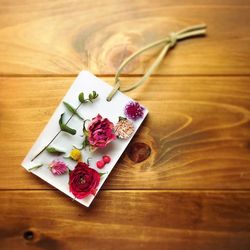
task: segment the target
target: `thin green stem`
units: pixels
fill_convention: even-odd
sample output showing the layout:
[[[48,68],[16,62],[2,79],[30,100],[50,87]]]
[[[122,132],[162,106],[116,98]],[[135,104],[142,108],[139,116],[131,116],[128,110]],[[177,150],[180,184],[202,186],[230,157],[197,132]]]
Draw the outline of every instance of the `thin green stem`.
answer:
[[[57,137],[62,131],[61,129],[52,139],[44,148],[31,159],[31,161],[33,161],[46,150],[46,148],[50,146],[51,144]],[[72,114],[65,124],[67,125],[73,117],[75,115],[73,114]],[[77,107],[76,110],[77,111],[80,107],[82,104],[81,102]]]

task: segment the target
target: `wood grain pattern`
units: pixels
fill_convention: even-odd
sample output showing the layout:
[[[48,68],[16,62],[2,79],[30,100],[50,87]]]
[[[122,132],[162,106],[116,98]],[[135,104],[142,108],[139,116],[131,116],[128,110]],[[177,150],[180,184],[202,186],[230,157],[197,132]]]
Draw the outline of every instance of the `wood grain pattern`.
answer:
[[[129,95],[148,107],[150,113],[140,130],[122,157],[104,186],[104,189],[250,189],[250,183],[250,125],[250,97],[248,88],[250,77],[154,77],[147,84]],[[0,104],[2,108],[0,126],[2,137],[0,161],[0,189],[35,189],[40,188],[47,189],[51,187],[20,167],[21,162],[27,152],[34,142],[63,96],[71,84],[74,78],[29,78],[0,78]],[[151,148],[151,153],[146,160],[136,164],[128,156],[128,152],[136,141],[145,143]],[[124,79],[123,84],[129,84],[136,79],[132,77]],[[112,78],[102,78],[108,82],[112,82]],[[8,166],[11,160],[12,165]]]
[[[139,191],[102,191],[89,209],[74,203],[61,193],[54,191],[6,191],[1,193],[0,199],[2,216],[0,218],[0,231],[1,249],[25,250],[32,249],[64,250],[79,249],[79,245],[83,249],[155,249],[180,249],[187,250],[194,249],[213,250],[248,249],[250,242],[250,200],[249,192],[191,192],[175,191],[169,192],[165,191],[159,192],[149,191],[145,192]],[[24,239],[22,235],[29,231],[29,240]]]
[[[42,1],[16,0],[10,1],[0,0],[0,198],[0,249],[7,250],[69,250],[73,249],[166,250],[250,250],[250,48],[249,44],[250,2],[246,0],[206,0],[176,1],[172,0],[138,1],[121,0],[99,1],[64,0]],[[148,107],[150,113],[89,209],[81,206],[19,166],[21,162],[76,76],[83,69],[87,69],[111,83],[116,69],[124,59],[139,48],[184,27],[203,22],[208,25],[208,37],[181,42],[167,56],[153,77],[143,86],[128,95]],[[129,85],[142,74],[155,57],[157,49],[145,54],[129,65],[124,72],[123,85]]]
[[[131,1],[127,0],[97,1],[58,1],[7,1],[1,0],[0,21],[0,75],[27,74],[77,74],[82,69],[88,69],[94,73],[103,74],[113,74],[121,62],[129,55],[139,48],[157,39],[163,38],[171,32],[179,30],[186,26],[204,22],[208,25],[208,38],[195,39],[183,42],[174,49],[166,58],[157,72],[157,74],[179,75],[208,74],[250,75],[249,58],[249,38],[250,6],[249,1],[242,0],[238,1],[231,0],[189,1],[180,0],[177,4],[175,0],[159,1]],[[124,72],[142,74],[156,51],[151,51],[134,62]]]

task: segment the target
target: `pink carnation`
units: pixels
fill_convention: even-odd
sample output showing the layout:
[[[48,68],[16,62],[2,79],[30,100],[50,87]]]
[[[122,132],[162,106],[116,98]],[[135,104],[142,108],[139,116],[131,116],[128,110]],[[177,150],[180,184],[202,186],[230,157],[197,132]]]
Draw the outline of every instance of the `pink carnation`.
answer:
[[[68,171],[68,167],[67,166],[64,162],[60,161],[53,160],[49,165],[51,172],[55,175],[61,175],[67,172]]]
[[[102,116],[98,114],[95,118],[94,117],[88,127],[88,133],[89,131],[88,140],[90,145],[99,148],[103,148],[107,146],[107,144],[116,139],[116,135],[115,135],[113,130],[115,125],[106,118],[102,118]]]

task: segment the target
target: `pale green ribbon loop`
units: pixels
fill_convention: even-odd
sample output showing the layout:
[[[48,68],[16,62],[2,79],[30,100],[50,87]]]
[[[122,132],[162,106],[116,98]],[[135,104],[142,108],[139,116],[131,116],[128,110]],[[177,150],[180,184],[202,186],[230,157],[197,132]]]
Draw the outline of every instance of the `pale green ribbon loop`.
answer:
[[[107,98],[107,101],[111,101],[113,97],[119,89],[123,92],[127,92],[135,89],[144,83],[149,77],[156,68],[157,68],[164,58],[167,52],[176,45],[177,41],[197,36],[205,35],[206,33],[206,26],[205,24],[201,24],[199,25],[191,26],[179,31],[175,33],[169,33],[171,34],[167,37],[163,39],[154,42],[148,45],[147,45],[134,53],[124,60],[122,64],[119,67],[115,76],[115,83],[114,87],[110,93]],[[135,58],[144,52],[148,50],[157,46],[161,45],[165,44],[163,48],[158,56],[154,62],[149,68],[143,76],[135,83],[131,86],[127,88],[121,90],[120,87],[120,80],[119,78],[121,73],[124,68],[129,63]]]

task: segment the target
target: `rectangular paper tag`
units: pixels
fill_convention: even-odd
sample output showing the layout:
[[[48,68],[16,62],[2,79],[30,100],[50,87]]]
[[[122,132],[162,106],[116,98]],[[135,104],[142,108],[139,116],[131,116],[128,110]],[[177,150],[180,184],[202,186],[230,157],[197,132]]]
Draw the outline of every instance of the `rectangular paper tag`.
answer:
[[[69,171],[73,171],[78,162],[70,158],[66,158],[71,152],[74,147],[81,148],[84,140],[83,125],[83,121],[77,115],[73,115],[72,119],[68,122],[67,126],[76,130],[76,134],[72,135],[62,131],[51,144],[49,147],[66,152],[63,154],[58,154],[50,153],[46,150],[33,160],[34,156],[44,148],[54,137],[60,131],[59,120],[63,113],[63,122],[65,122],[71,117],[72,113],[68,110],[63,102],[66,102],[75,108],[80,104],[78,97],[81,92],[85,93],[83,98],[87,99],[89,94],[95,91],[99,96],[92,102],[83,103],[77,111],[80,116],[86,120],[86,130],[93,120],[93,119],[99,115],[104,119],[106,118],[115,126],[118,122],[120,117],[125,117],[124,109],[127,104],[133,101],[131,98],[118,91],[110,102],[106,101],[107,96],[111,92],[112,87],[97,77],[86,71],[82,71],[78,76],[65,96],[55,111],[51,118],[38,138],[23,161],[22,166],[28,170],[34,167],[43,164],[41,167],[31,170],[31,172],[66,194],[80,203],[88,207],[91,203],[99,190],[143,121],[149,111],[144,106],[143,115],[136,120],[127,119],[133,124],[133,133],[126,139],[117,138],[108,143],[101,130],[98,130],[99,123],[92,124],[93,129],[97,128],[96,132],[92,132],[91,143],[95,145],[88,146],[80,151],[82,156],[81,162],[86,162],[89,158],[89,168],[96,170],[100,174],[100,182],[97,177],[98,184],[95,191],[83,198],[76,198],[69,186]],[[77,172],[74,179],[76,185],[80,184],[80,187],[87,192],[91,185],[95,185],[96,183],[91,183],[92,174],[84,173],[77,177]],[[53,160],[55,166],[58,161],[63,162],[70,169],[61,175],[54,175],[51,168]],[[105,155],[109,156],[111,160],[109,163],[105,163],[103,168],[99,169],[96,165],[97,162],[102,160]],[[78,187],[73,186],[72,189],[76,188],[76,192]],[[115,134],[114,129],[112,129],[113,133]],[[110,138],[113,136],[109,134]],[[60,170],[60,166],[57,168]]]

